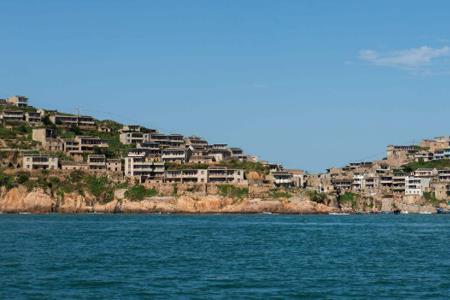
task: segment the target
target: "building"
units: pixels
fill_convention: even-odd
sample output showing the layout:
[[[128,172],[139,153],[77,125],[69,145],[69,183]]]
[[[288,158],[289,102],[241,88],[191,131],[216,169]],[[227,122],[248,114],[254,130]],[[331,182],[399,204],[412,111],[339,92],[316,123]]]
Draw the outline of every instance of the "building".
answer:
[[[284,187],[288,188],[289,187],[293,187],[294,185],[293,175],[290,173],[286,171],[274,171],[270,173],[270,177],[272,182],[275,187]]]
[[[337,178],[332,178],[331,181],[332,186],[333,184],[333,189],[340,192],[343,191],[348,191],[352,189],[353,185],[353,178],[345,177],[339,177]]]
[[[64,170],[73,171],[78,170],[83,171],[87,171],[89,170],[89,166],[88,163],[84,162],[68,161],[62,161],[61,164],[61,169]]]
[[[85,129],[95,129],[96,127],[95,123],[95,119],[93,117],[89,116],[78,116],[78,126]]]
[[[57,125],[68,126],[78,126],[78,116],[73,115],[59,114],[49,115],[49,119],[53,124]]]
[[[89,154],[87,160],[88,166],[90,171],[106,171],[107,169],[107,163],[106,156],[104,155],[99,155]]]
[[[417,170],[413,172],[413,174],[415,177],[426,178],[434,177],[438,175],[438,171],[437,169],[427,168],[418,168]]]
[[[192,146],[197,149],[203,149],[207,147],[208,146],[208,142],[205,140],[199,137],[195,136],[193,136],[185,138],[185,145],[188,146]]]
[[[133,151],[130,151],[124,161],[125,162],[124,167],[125,176],[130,177],[138,178],[142,182],[147,181],[145,180],[163,179],[164,175],[165,167],[164,162],[158,160],[154,158],[148,157],[145,149],[133,149]]]
[[[24,96],[13,96],[8,98],[7,97],[6,102],[9,106],[10,105],[18,107],[27,107],[28,105],[28,98]]]
[[[35,141],[42,143],[42,144],[46,142],[47,139],[52,138],[56,138],[56,134],[53,129],[47,128],[35,128],[33,129],[32,130],[32,140]]]
[[[97,148],[101,149],[108,148],[108,144],[102,141],[100,137],[86,136],[77,136],[73,139],[68,139],[64,140],[64,151],[74,158],[78,161],[83,160],[83,154],[89,154],[94,153],[95,149]]]
[[[244,171],[242,170],[233,169],[229,169],[225,167],[209,167],[208,170],[208,183],[223,183],[238,184],[242,184],[245,182],[244,179]]]
[[[175,163],[179,163],[182,164],[188,162],[191,156],[191,150],[188,148],[168,148],[162,150],[161,153],[162,160],[165,162]]]
[[[418,146],[414,145],[389,145],[387,148],[387,162],[389,165],[398,166],[405,164],[413,160],[414,160],[414,156],[420,149]]]
[[[405,179],[405,195],[417,195],[422,196],[425,191],[429,190],[431,179],[429,178],[420,178],[412,176],[407,176]]]
[[[122,160],[120,159],[107,159],[106,163],[106,167],[108,171],[113,172],[118,172],[116,173],[122,172]]]
[[[34,126],[40,125],[42,121],[40,113],[36,112],[26,112],[25,115],[25,120],[29,125]]]
[[[406,184],[406,176],[393,176],[392,179],[392,186],[391,188],[394,193],[403,193],[405,192]]]
[[[425,151],[418,151],[414,156],[416,162],[420,162],[421,161],[426,162],[434,160],[434,154],[433,152]]]
[[[57,138],[55,133],[54,130],[46,128],[36,128],[32,130],[32,140],[35,141],[40,142],[44,150],[56,152],[57,151],[64,151],[64,141],[59,138]]]
[[[437,137],[433,139],[428,139],[424,140],[420,143],[420,147],[424,149],[426,149],[431,152],[435,152],[443,149],[450,148],[450,137],[448,136],[444,136],[442,137]]]
[[[1,117],[4,123],[16,123],[23,122],[25,118],[25,115],[23,111],[17,110],[3,110],[1,113]]]
[[[208,170],[202,169],[187,169],[185,170],[169,170],[165,171],[164,176],[164,182],[169,183],[194,183],[199,184],[208,182]]]
[[[129,132],[124,132],[120,133],[120,142],[123,144],[127,145],[143,143],[151,141],[150,140],[150,134],[137,131],[127,131]]]
[[[446,182],[450,181],[450,169],[441,169],[443,170],[438,170],[438,177],[439,181],[443,181]]]
[[[23,158],[23,169],[31,171],[34,170],[54,170],[58,169],[58,159],[59,158],[46,155],[35,154],[37,155],[25,155]]]

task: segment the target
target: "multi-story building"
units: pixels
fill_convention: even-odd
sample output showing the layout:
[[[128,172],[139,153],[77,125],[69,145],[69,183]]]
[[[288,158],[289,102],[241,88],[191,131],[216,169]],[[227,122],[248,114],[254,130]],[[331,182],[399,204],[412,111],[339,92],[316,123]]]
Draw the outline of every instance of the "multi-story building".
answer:
[[[87,171],[89,170],[89,166],[88,163],[84,162],[70,161],[62,161],[61,164],[61,168],[62,170],[73,171],[78,170],[83,171]]]
[[[407,176],[405,179],[405,195],[416,195],[423,196],[423,193],[429,189],[431,179],[429,178],[420,178],[412,176]]]
[[[337,178],[333,178],[331,179],[331,183],[333,186],[334,190],[341,192],[344,191],[348,191],[352,189],[353,185],[353,178],[345,177],[339,177]]]
[[[164,148],[168,147],[173,148],[181,147],[184,143],[184,137],[181,135],[177,134],[173,134],[165,135],[167,134],[158,133],[152,132],[154,133],[150,133],[150,141],[158,143],[160,146]]]
[[[426,162],[434,160],[434,154],[433,152],[425,151],[418,151],[414,156],[415,161],[417,162],[421,161]]]
[[[274,171],[270,173],[270,177],[272,182],[275,187],[290,187],[294,186],[294,182],[292,174],[286,171]]]
[[[57,157],[53,157],[46,155],[34,154],[36,155],[25,155],[23,158],[23,169],[31,171],[32,170],[54,170],[58,169],[58,159]]]
[[[104,155],[99,155],[89,154],[88,157],[87,161],[89,168],[89,170],[94,171],[106,171],[107,169],[107,163],[106,156]]]
[[[391,188],[394,193],[403,193],[405,192],[406,180],[406,176],[393,176],[392,179],[392,186]]]
[[[225,167],[209,167],[208,170],[208,182],[211,183],[225,183],[240,184],[244,183],[244,172],[243,170],[233,169],[229,169]]]
[[[78,126],[78,116],[74,115],[59,114],[49,115],[49,119],[53,124],[57,125],[70,126]]]
[[[102,141],[102,139],[98,137],[88,136],[77,136],[73,139],[68,139],[64,140],[64,151],[73,157],[78,161],[82,160],[85,153],[89,154],[94,152],[96,148],[108,148],[108,144]]]
[[[106,167],[108,171],[113,172],[122,172],[122,160],[120,159],[107,159],[106,163]]]
[[[28,105],[28,98],[24,96],[13,96],[8,98],[7,97],[6,102],[9,106],[10,105],[18,107],[27,107]]]
[[[442,170],[438,170],[438,177],[439,181],[450,181],[450,169],[440,169]]]
[[[438,171],[437,169],[429,168],[420,168],[416,169],[417,170],[413,172],[414,177],[427,178],[434,177],[438,175]]]
[[[187,147],[192,146],[195,148],[199,149],[203,149],[207,147],[208,146],[208,142],[205,140],[199,137],[195,136],[193,136],[185,138],[185,143]]]
[[[191,155],[191,150],[188,148],[169,148],[161,150],[161,154],[162,160],[165,162],[178,163],[182,164],[188,162]]]
[[[82,128],[88,129],[92,129],[96,128],[95,124],[95,120],[93,117],[89,116],[78,116],[78,126]]]
[[[23,122],[25,118],[25,115],[23,111],[17,110],[3,110],[1,113],[1,117],[4,123],[16,123]]]
[[[443,149],[450,148],[450,137],[448,136],[445,136],[441,137],[437,137],[433,139],[428,139],[424,140],[420,143],[420,147],[426,149],[431,152],[435,152]]]
[[[139,178],[141,182],[151,179],[163,179],[165,167],[164,162],[158,160],[147,156],[145,149],[134,149],[134,151],[130,151],[127,156],[124,160],[125,164],[124,165],[125,176]]]
[[[150,140],[150,134],[137,131],[129,131],[127,132],[122,132],[120,135],[120,142],[123,144],[128,145],[142,143],[149,142]]]
[[[146,155],[148,156],[155,157],[160,157],[161,155],[161,150],[159,144],[155,142],[144,142],[142,143],[138,143],[136,147],[138,148],[136,149],[142,149],[146,151]]]
[[[36,126],[41,124],[41,117],[40,113],[36,112],[26,112],[25,115],[25,121],[32,126]]]
[[[208,170],[202,169],[188,169],[184,170],[169,170],[165,171],[164,176],[164,182],[169,183],[207,183],[208,181]]]

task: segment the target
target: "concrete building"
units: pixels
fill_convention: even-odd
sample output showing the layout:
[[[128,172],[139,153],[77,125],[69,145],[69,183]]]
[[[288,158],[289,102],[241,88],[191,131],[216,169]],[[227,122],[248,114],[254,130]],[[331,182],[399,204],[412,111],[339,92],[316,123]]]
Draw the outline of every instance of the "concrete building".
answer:
[[[224,183],[237,184],[241,184],[245,183],[244,176],[244,170],[229,169],[225,167],[209,167],[208,170],[208,182],[211,183]]]
[[[187,169],[185,170],[169,170],[165,171],[164,176],[164,182],[169,183],[195,183],[199,184],[208,182],[208,170],[202,169]]]
[[[125,164],[124,165],[125,176],[130,177],[138,178],[142,182],[153,179],[163,179],[164,175],[165,167],[164,162],[146,156],[145,150],[137,151],[136,150],[128,153],[128,156],[124,160]]]
[[[440,181],[449,182],[450,180],[450,169],[440,169],[442,170],[438,170],[438,180]]]
[[[403,193],[405,192],[406,184],[406,176],[393,176],[392,179],[392,186],[391,188],[394,193]]]
[[[106,163],[106,167],[109,172],[118,172],[116,173],[122,172],[122,160],[120,159],[107,159]]]
[[[107,163],[106,156],[104,155],[97,155],[92,154],[88,155],[87,163],[88,163],[89,170],[94,171],[106,171],[107,169]]]
[[[6,102],[9,106],[10,105],[23,108],[28,106],[28,98],[24,96],[13,96],[8,98],[7,97]]]
[[[37,126],[41,124],[42,122],[41,116],[40,113],[36,112],[26,112],[25,115],[25,120],[29,125],[33,126]]]
[[[96,148],[108,148],[108,144],[102,141],[100,137],[86,136],[77,136],[73,139],[68,139],[64,140],[64,151],[74,158],[78,161],[83,160],[83,154],[89,154],[93,153]]]
[[[424,140],[420,143],[420,147],[426,149],[431,152],[435,152],[443,149],[450,148],[450,137],[448,136],[445,136],[441,137],[437,137],[433,139],[428,139]]]
[[[424,192],[429,190],[431,179],[429,178],[420,178],[412,176],[407,176],[405,179],[405,195],[416,195],[423,196]]]
[[[438,171],[437,169],[429,168],[420,168],[413,172],[413,175],[416,177],[425,178],[429,178],[434,177],[438,175]]]
[[[344,191],[348,191],[352,189],[353,185],[353,178],[347,177],[340,177],[336,178],[332,178],[331,180],[331,184],[332,184],[335,191],[339,191],[340,192]]]
[[[283,187],[287,188],[295,186],[294,185],[293,175],[290,173],[286,171],[274,171],[270,173],[270,177],[272,182],[275,187]]]
[[[161,150],[161,154],[162,160],[165,162],[174,163],[178,163],[183,164],[189,161],[189,160],[191,156],[191,150],[188,148],[169,148]]]
[[[434,154],[433,152],[425,151],[418,151],[414,156],[414,158],[416,162],[420,162],[421,161],[426,162],[434,160]]]
[[[78,116],[74,115],[59,114],[49,115],[49,119],[53,124],[57,125],[68,126],[78,126]]]
[[[3,110],[1,113],[1,117],[4,123],[19,123],[24,122],[25,118],[25,115],[23,111],[17,110]]]
[[[37,155],[24,155],[23,160],[23,169],[31,171],[34,170],[54,170],[58,169],[58,159],[59,158],[46,155],[35,154]]]
[[[151,141],[150,140],[150,134],[137,131],[129,131],[127,132],[122,132],[120,135],[120,142],[123,144],[127,145],[143,143]]]
[[[32,130],[32,140],[41,143],[42,148],[45,150],[54,152],[59,151],[64,151],[64,143],[61,139],[56,137],[56,133],[51,129],[43,128],[36,128]]]
[[[89,116],[78,116],[78,125],[80,128],[87,129],[95,129],[96,127],[95,120],[93,117]]]
[[[191,136],[186,138],[185,139],[185,145],[188,146],[192,146],[197,149],[203,149],[207,147],[208,146],[208,142],[205,140],[199,137],[195,136]]]
[[[79,170],[82,171],[87,171],[89,170],[89,166],[88,163],[84,162],[70,161],[62,161],[61,164],[61,168],[62,170],[71,171]]]

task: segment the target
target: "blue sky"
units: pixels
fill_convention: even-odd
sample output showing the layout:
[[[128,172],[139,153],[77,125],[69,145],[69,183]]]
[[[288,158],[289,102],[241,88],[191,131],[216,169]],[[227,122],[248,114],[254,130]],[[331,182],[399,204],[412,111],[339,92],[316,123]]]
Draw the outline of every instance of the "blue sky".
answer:
[[[450,134],[450,3],[446,1],[228,1],[14,1],[2,0],[0,4],[0,98],[15,94],[26,94],[34,105],[74,112],[78,106],[83,113],[103,118],[111,118],[128,123],[139,123],[168,132],[200,135],[214,142],[225,142],[271,161],[283,163],[288,167],[319,171],[331,166],[341,166],[348,162],[383,157],[385,145],[392,143],[410,143],[425,137]]]

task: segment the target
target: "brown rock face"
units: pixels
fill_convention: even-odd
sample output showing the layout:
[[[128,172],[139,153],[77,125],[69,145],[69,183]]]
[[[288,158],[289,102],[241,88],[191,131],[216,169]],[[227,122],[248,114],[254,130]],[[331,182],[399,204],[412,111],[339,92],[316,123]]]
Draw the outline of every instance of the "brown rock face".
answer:
[[[35,213],[46,213],[51,212],[53,208],[55,203],[51,197],[40,190],[35,191],[31,192],[27,192],[24,188],[13,188],[4,195],[0,200],[0,211],[8,213],[32,212]]]

